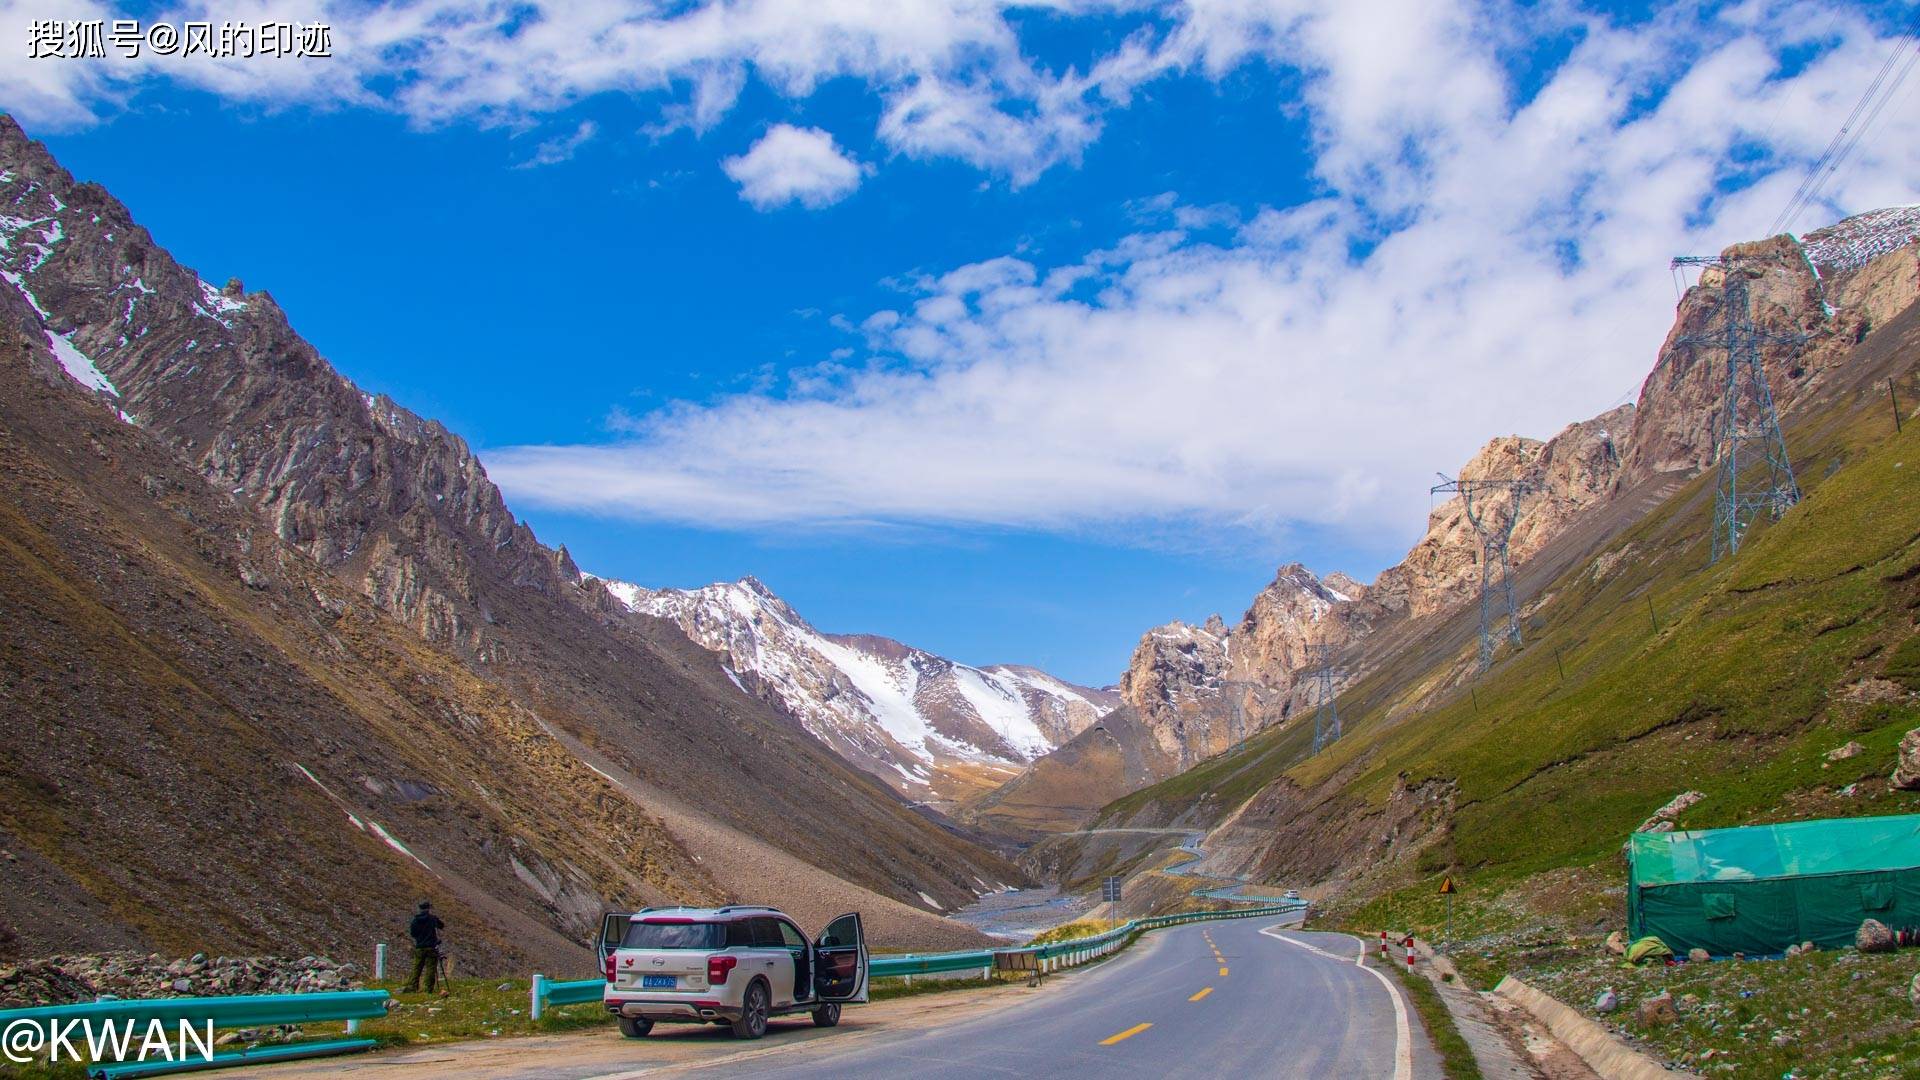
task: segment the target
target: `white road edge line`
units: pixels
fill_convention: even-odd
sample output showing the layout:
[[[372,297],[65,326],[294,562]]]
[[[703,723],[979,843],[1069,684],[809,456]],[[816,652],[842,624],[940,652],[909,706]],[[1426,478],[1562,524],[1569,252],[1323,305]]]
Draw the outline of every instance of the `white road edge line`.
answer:
[[[1412,1051],[1409,1019],[1400,993],[1383,973],[1365,964],[1367,945],[1363,939],[1353,938],[1359,947],[1354,963],[1361,969],[1379,980],[1388,993],[1393,1005],[1395,1015],[1396,1045],[1394,1080],[1412,1080]],[[1281,927],[1277,925],[1260,929],[1261,934],[1299,947],[1333,960],[1344,962],[1344,957],[1277,932]]]

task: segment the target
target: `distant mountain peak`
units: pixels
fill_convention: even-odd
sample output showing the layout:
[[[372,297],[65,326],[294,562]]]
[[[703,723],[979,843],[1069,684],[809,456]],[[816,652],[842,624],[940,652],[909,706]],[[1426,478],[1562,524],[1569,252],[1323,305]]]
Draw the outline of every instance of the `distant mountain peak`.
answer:
[[[720,655],[744,692],[778,703],[816,737],[848,759],[914,799],[945,802],[996,782],[1072,737],[1119,703],[1113,691],[1079,687],[1032,668],[1010,665],[977,668],[877,635],[828,633],[818,630],[765,584],[752,576],[695,589],[652,589],[607,579],[608,590],[632,611],[672,621],[696,643]]]

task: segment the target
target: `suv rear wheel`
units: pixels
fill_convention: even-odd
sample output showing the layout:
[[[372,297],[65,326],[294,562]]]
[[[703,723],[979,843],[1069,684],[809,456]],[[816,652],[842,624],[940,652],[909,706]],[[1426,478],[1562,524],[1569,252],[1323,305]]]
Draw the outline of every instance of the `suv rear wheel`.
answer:
[[[763,1036],[767,1029],[770,995],[765,983],[756,979],[747,988],[744,994],[741,1016],[731,1024],[733,1036],[744,1039],[757,1039]]]
[[[837,1003],[827,1003],[813,1010],[811,1015],[815,1025],[824,1028],[834,1027],[839,1023],[841,1012],[841,1005]]]
[[[618,1021],[623,1037],[635,1039],[646,1037],[650,1032],[653,1026],[653,1022],[646,1019],[621,1016]]]

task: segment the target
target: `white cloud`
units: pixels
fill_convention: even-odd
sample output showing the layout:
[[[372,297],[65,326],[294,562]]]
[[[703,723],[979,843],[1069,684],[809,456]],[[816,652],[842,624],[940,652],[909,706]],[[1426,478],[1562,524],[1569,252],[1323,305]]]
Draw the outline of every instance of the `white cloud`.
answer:
[[[572,133],[551,138],[541,142],[537,147],[532,157],[516,167],[529,168],[551,165],[571,160],[582,146],[598,134],[598,126],[594,121],[586,120],[581,122]]]
[[[810,0],[717,0],[688,4],[617,0],[589,4],[542,0],[504,6],[491,0],[231,0],[217,5],[193,2],[151,15],[150,21],[325,21],[333,27],[332,59],[213,59],[205,56],[15,62],[0,67],[0,102],[31,128],[78,128],[122,107],[146,83],[173,82],[272,107],[349,105],[395,111],[425,126],[463,121],[523,123],[609,91],[640,96],[659,109],[655,135],[686,128],[703,133],[734,108],[750,75],[789,98],[805,98],[826,81],[844,77],[864,82],[882,102],[885,138],[892,148],[913,156],[954,156],[1022,183],[1076,154],[1098,133],[1094,102],[1126,81],[1111,65],[1098,80],[1049,71],[1026,56],[1007,12],[1030,7],[1010,0]],[[115,13],[83,0],[0,0],[0,36],[24,43],[32,19],[113,17]],[[1133,6],[1131,0],[1091,0],[1084,11]]]
[[[1454,468],[1488,437],[1515,431],[1539,436],[1607,407],[1639,384],[1672,317],[1667,257],[1759,236],[1892,45],[1843,10],[1805,63],[1784,75],[1780,56],[1810,20],[1806,8],[1744,7],[1737,22],[1678,8],[1637,27],[1584,18],[1575,47],[1520,101],[1501,65],[1502,15],[1422,2],[1355,21],[1342,6],[1192,3],[1188,21],[1159,48],[1160,63],[1206,73],[1263,58],[1300,72],[1326,196],[1301,206],[1247,210],[1231,239],[1200,238],[1177,226],[1229,222],[1220,209],[1142,203],[1157,216],[1111,249],[1052,267],[1003,256],[920,281],[901,309],[853,315],[875,356],[866,366],[800,373],[784,396],[756,393],[656,410],[614,444],[512,448],[487,454],[488,467],[517,501],[723,526],[921,521],[1073,529],[1179,522],[1195,529],[1321,527],[1417,531],[1432,472]],[[1920,88],[1910,86],[1803,229],[1843,213],[1920,198]],[[1377,23],[1386,37],[1377,57],[1362,30]],[[1399,31],[1425,34],[1432,56]]]
[[[78,126],[125,106],[150,82],[184,83],[242,103],[388,109],[418,123],[530,124],[599,93],[627,93],[659,108],[654,132],[711,130],[755,81],[795,100],[840,79],[864,86],[877,105],[873,155],[961,159],[1017,187],[1083,155],[1110,116],[1161,80],[1252,75],[1309,122],[1317,198],[1295,207],[1143,205],[1138,234],[1054,266],[1007,256],[920,282],[899,309],[835,316],[872,353],[790,372],[786,396],[758,392],[644,414],[618,444],[500,450],[488,460],[517,499],[704,523],[958,521],[1060,528],[1155,519],[1262,527],[1405,523],[1430,471],[1453,467],[1488,435],[1516,429],[1539,435],[1614,401],[1644,373],[1670,316],[1665,257],[1760,234],[1891,48],[1855,8],[1795,0],[1745,0],[1721,12],[1677,0],[1628,25],[1578,4],[1450,0],[878,0],[496,3],[492,0],[235,0],[162,12],[159,20],[326,20],[335,26],[334,60],[35,61],[0,65],[0,102],[31,126]],[[823,205],[856,190],[864,172],[823,131],[780,126],[724,167],[755,205]],[[1920,82],[1910,83],[1802,227],[1841,213],[1920,198]],[[1023,45],[1020,27],[1083,20],[1134,32],[1071,62],[1042,63]],[[85,0],[0,1],[0,33],[24,42],[27,19],[113,17]],[[533,160],[577,149],[562,138]]]
[[[721,167],[741,188],[741,197],[763,211],[794,203],[815,209],[836,203],[854,192],[861,183],[864,168],[841,151],[830,133],[820,129],[775,124],[743,155],[726,158]]]

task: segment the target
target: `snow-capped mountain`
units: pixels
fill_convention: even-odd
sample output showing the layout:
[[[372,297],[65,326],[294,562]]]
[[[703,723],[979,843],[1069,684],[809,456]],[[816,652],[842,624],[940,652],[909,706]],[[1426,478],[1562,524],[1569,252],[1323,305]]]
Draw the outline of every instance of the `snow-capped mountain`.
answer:
[[[651,590],[624,582],[606,580],[608,590],[635,612],[671,620],[698,644],[719,654],[744,692],[782,704],[807,730],[851,761],[915,799],[943,803],[1002,780],[1087,727],[1119,703],[1116,692],[1075,686],[1030,667],[1003,665],[976,668],[879,636],[830,634],[819,631],[758,580],[748,577],[693,590]]]

